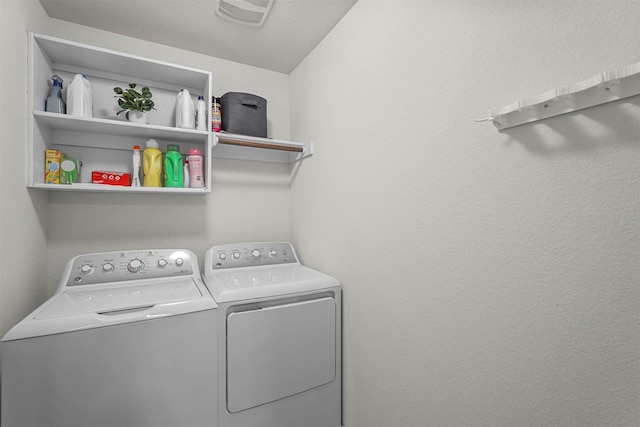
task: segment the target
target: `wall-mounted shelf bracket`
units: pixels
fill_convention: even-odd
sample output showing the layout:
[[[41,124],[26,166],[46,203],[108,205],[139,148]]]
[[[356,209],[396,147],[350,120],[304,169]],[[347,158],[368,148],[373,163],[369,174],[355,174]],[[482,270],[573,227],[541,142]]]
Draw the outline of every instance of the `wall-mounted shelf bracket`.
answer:
[[[214,140],[213,157],[252,160],[291,163],[313,155],[313,147],[311,143],[304,143],[263,138],[244,135],[223,132],[214,134]]]
[[[541,120],[633,96],[640,95],[640,62],[619,69],[602,73],[580,82],[550,90],[534,97],[517,101],[506,106],[490,110],[489,116],[475,121],[492,121],[497,130],[502,130],[516,126]]]

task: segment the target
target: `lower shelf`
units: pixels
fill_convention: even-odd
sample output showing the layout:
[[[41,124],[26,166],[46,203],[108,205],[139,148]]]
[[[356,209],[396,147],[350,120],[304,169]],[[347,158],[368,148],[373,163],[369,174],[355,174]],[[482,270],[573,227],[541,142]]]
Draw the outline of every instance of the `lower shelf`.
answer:
[[[34,184],[32,188],[60,191],[110,192],[125,193],[144,193],[167,194],[205,194],[210,192],[210,190],[206,188],[179,188],[157,187],[141,187],[117,186],[101,184],[81,183],[76,183],[72,184]]]

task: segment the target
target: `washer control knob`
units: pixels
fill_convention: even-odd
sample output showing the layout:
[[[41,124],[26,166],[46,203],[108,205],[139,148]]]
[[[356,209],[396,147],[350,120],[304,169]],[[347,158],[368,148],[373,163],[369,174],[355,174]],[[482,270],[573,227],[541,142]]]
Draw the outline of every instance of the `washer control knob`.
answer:
[[[167,266],[168,262],[166,259],[162,258],[158,260],[158,267],[163,268]]]
[[[260,255],[261,255],[259,250],[257,249],[255,249],[251,251],[251,254],[254,259],[260,259]]]
[[[218,255],[218,259],[222,261],[225,261],[227,257],[226,253],[221,253]]]
[[[144,263],[139,259],[132,259],[127,266],[128,271],[135,273],[140,272],[144,267]]]
[[[184,260],[181,258],[177,258],[175,261],[176,266],[182,266],[184,264]]]
[[[277,255],[277,251],[274,249],[270,249],[269,254],[270,257],[275,258]]]
[[[91,274],[93,271],[93,267],[89,264],[85,264],[80,267],[80,272],[83,274]]]
[[[104,272],[109,273],[113,272],[115,270],[115,266],[111,263],[105,263],[104,265],[103,263],[102,269]]]
[[[233,255],[232,256],[234,260],[239,260],[241,256],[239,252],[233,252]]]

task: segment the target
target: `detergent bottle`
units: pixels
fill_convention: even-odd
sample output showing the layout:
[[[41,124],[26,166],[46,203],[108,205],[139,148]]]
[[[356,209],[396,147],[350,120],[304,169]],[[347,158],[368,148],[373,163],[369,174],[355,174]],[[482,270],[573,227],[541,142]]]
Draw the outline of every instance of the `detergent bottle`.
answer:
[[[159,145],[155,139],[149,139],[146,143],[146,147],[143,152],[143,186],[148,187],[161,187],[162,185],[161,179],[162,167],[162,153],[159,148]]]
[[[188,162],[189,166],[190,188],[200,188],[204,187],[203,164],[203,157],[199,148],[193,148],[189,150]]]
[[[176,127],[179,128],[194,129],[195,125],[195,111],[194,104],[191,98],[190,92],[186,89],[182,89],[178,94],[176,98]]]
[[[195,125],[196,130],[200,130],[204,131],[208,130],[207,127],[207,123],[206,104],[203,96],[198,96],[196,111],[195,121],[196,127]]]
[[[169,144],[167,147],[167,151],[164,162],[164,181],[165,187],[181,188],[184,186],[182,157],[179,151],[179,146],[174,144]]]
[[[92,88],[90,83],[85,74],[76,74],[67,89],[67,114],[71,115],[88,117],[92,117]]]

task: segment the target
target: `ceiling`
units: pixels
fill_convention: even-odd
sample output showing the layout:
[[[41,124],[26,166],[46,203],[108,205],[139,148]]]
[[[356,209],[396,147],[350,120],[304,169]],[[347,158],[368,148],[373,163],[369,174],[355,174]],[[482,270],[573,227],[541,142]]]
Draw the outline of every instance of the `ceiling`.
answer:
[[[355,4],[358,0],[274,0],[272,8],[263,25],[259,27],[235,23],[217,15],[214,10],[214,0],[39,0],[50,17],[123,35],[258,67],[288,74],[305,58]]]

